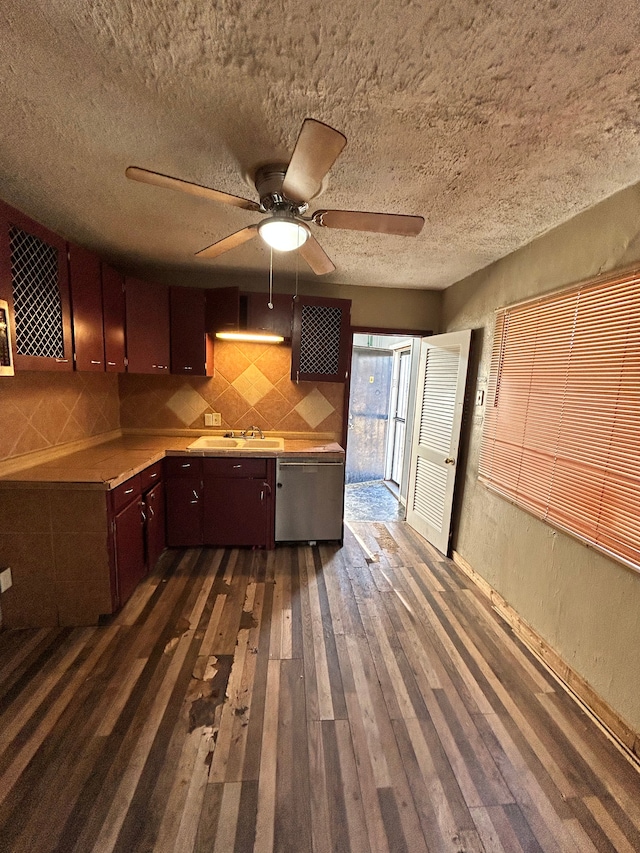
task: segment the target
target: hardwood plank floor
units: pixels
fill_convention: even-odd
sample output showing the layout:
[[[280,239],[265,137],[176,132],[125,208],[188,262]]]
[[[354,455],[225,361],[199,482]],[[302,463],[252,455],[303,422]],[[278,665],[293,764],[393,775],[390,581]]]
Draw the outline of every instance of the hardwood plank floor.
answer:
[[[7,631],[0,634],[0,850],[15,853],[141,853],[145,851],[231,853],[584,853],[640,850],[640,774],[512,634],[466,577],[402,522],[349,524],[343,546],[279,547],[275,552],[211,549],[169,551],[119,615],[101,628]]]

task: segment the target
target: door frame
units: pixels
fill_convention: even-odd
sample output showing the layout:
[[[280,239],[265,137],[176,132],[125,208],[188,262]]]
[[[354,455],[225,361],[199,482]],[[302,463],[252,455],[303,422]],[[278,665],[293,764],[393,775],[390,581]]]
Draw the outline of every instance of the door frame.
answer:
[[[343,421],[341,439],[341,445],[346,454],[348,438],[348,418],[351,383],[351,376],[354,334],[361,334],[402,336],[422,338],[433,335],[433,330],[419,330],[393,327],[389,328],[369,326],[357,326],[351,325],[349,331],[348,340],[349,344],[347,356],[346,377],[344,385],[343,406]]]

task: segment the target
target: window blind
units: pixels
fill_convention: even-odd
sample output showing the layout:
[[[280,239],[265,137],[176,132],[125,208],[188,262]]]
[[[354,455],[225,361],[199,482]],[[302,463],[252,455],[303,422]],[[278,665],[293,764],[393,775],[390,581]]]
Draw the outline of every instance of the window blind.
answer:
[[[579,537],[629,565],[640,570],[640,273],[586,283],[566,291],[497,311],[478,475],[488,486],[544,520]]]

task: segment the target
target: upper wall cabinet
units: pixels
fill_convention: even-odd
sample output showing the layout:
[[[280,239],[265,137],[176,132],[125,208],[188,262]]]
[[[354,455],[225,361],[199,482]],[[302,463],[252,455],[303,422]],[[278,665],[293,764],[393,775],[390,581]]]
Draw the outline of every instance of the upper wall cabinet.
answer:
[[[102,263],[101,267],[102,287],[102,305],[105,359],[107,372],[124,372],[126,368],[125,327],[125,292],[124,277],[109,265]]]
[[[99,256],[88,250],[69,243],[68,250],[73,329],[74,353],[76,371],[105,371],[104,348],[101,267]]]
[[[319,297],[299,296],[294,300],[292,339],[292,371],[291,376],[294,381],[318,381],[342,382],[346,380],[350,342],[350,300],[332,299]]]
[[[13,333],[13,355],[16,370],[73,370],[71,321],[66,241],[17,211],[0,202],[0,297],[8,302]]]
[[[126,332],[128,372],[137,373],[168,374],[170,361],[170,324],[169,291],[168,287],[128,277],[125,282]]]
[[[237,331],[240,327],[240,292],[238,287],[228,287],[226,288],[214,288],[206,290],[206,317],[207,331],[212,335],[219,331]]]
[[[242,295],[242,299],[246,299],[246,329],[282,335],[287,340],[291,340],[292,330],[293,299],[292,295],[280,294],[272,294],[272,301],[273,308],[269,308],[269,298],[267,293],[250,292]]]
[[[170,287],[171,355],[171,374],[204,376],[212,373],[212,351],[206,331],[206,291],[198,288],[180,287]]]

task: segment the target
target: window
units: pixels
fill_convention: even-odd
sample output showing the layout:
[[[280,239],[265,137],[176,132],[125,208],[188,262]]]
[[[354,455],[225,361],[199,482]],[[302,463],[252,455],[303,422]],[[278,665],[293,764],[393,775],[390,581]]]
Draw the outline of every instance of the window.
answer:
[[[479,468],[480,479],[490,488],[553,525],[575,535],[635,568],[640,570],[640,272],[619,277],[589,282],[569,290],[506,308],[497,312]]]

